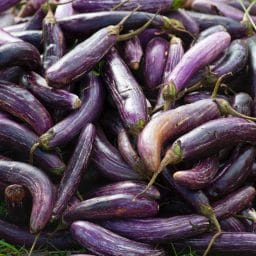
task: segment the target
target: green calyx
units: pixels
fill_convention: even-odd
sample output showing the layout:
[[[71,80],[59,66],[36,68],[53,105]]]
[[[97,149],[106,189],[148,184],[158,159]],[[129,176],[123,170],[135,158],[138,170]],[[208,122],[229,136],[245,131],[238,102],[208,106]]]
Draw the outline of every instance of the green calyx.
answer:
[[[175,19],[169,18],[165,16],[163,16],[163,23],[164,21],[163,29],[169,30],[180,31],[185,31],[185,27],[184,27],[183,23]]]
[[[144,119],[139,119],[138,121],[129,128],[130,133],[135,134],[133,135],[138,135],[142,130],[145,126],[146,123]]]
[[[171,9],[174,10],[179,9],[177,8],[181,8],[185,5],[186,1],[187,0],[173,0],[171,5]]]

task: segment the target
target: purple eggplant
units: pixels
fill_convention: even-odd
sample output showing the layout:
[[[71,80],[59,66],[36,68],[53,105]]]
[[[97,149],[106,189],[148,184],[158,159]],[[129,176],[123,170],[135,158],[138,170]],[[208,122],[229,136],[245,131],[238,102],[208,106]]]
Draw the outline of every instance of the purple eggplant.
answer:
[[[140,87],[127,66],[121,58],[117,52],[115,48],[112,48],[106,57],[106,62],[103,74],[105,80],[111,95],[118,109],[121,118],[126,127],[132,132],[136,134],[144,127],[147,122],[148,118],[146,99]]]
[[[168,50],[169,46],[167,41],[164,39],[160,37],[155,37],[148,43],[145,51],[144,64],[143,74],[144,78],[144,84],[147,89],[152,90],[156,90],[158,85],[161,84],[162,78],[163,73],[165,68],[168,55]]]
[[[78,96],[65,90],[59,89],[55,89],[49,86],[48,85],[45,79],[36,73],[34,72],[31,72],[24,74],[22,78],[22,83],[25,87],[27,89],[32,92],[35,96],[43,102],[49,107],[55,109],[65,109],[70,110],[79,108],[81,105],[81,101],[78,97]]]
[[[72,6],[72,2],[70,2],[67,0],[61,0],[58,2],[62,4],[60,5],[58,5],[55,11],[55,18],[58,19],[64,18],[67,17],[72,16],[75,12]]]
[[[211,35],[217,32],[225,32],[228,30],[222,25],[217,25],[210,27],[202,31],[199,35],[197,39],[197,43],[198,42],[204,39],[210,35]]]
[[[20,42],[17,42],[7,43],[1,46],[0,47],[0,68],[5,68],[9,66],[21,66],[26,69],[32,70],[36,70],[39,69],[40,65],[40,55],[37,49],[32,45],[28,43],[19,41]]]
[[[38,49],[41,49],[42,37],[42,31],[40,30],[29,30],[27,31],[22,31],[12,32],[11,35],[24,41],[33,45]]]
[[[0,29],[0,46],[8,43],[17,42],[22,42],[22,40],[14,36],[2,29]]]
[[[149,41],[155,37],[163,34],[162,30],[157,28],[149,28],[145,30],[138,35],[139,38],[142,46],[143,48],[144,50]]]
[[[33,205],[30,220],[30,230],[32,233],[36,233],[42,230],[48,222],[50,218],[53,208],[55,197],[53,187],[48,177],[41,171],[35,167],[31,166],[27,164],[13,161],[0,160],[0,177],[1,181],[10,183],[14,183],[19,184],[25,186],[29,190],[32,195],[33,199]]]
[[[97,133],[94,144],[92,157],[92,161],[99,171],[106,177],[110,179],[115,181],[136,180],[140,180],[143,178],[138,174],[129,166],[126,163],[121,156],[118,150],[113,146],[111,144],[107,139],[103,132],[97,129]]]
[[[200,189],[204,188],[211,183],[211,182],[215,176],[219,169],[219,164],[218,157],[216,156],[212,156],[202,160],[192,168],[188,170],[182,170],[176,171],[173,175],[174,179],[180,184],[190,189]]]
[[[2,28],[3,30],[9,33],[18,32],[23,31],[24,28],[26,24],[26,22],[21,23],[12,25]]]
[[[135,256],[142,256],[146,255],[151,256],[162,256],[166,255],[162,249],[154,249],[154,247],[143,243],[136,242],[120,236],[108,230],[103,228],[98,225],[89,222],[83,221],[76,221],[71,226],[71,232],[75,240],[80,244],[86,248],[93,253],[103,256],[128,256],[126,255]]]
[[[130,1],[122,3],[124,4],[117,9],[122,10],[126,10],[131,11],[139,5],[141,6],[140,10],[148,12],[152,12],[155,13],[158,11],[166,12],[174,8],[176,9],[183,6],[183,1],[182,1],[160,0],[156,2],[153,0],[142,0],[134,1],[136,0],[132,0]],[[74,0],[73,3],[73,8],[78,12],[91,12],[104,11],[108,11],[120,4],[120,1],[116,0],[95,0],[92,2],[84,0]]]
[[[18,84],[20,80],[24,73],[24,70],[19,66],[13,66],[15,67],[10,67],[5,69],[1,69],[0,72],[0,80],[4,80],[12,83],[16,83]]]
[[[246,230],[246,229],[243,223],[237,218],[233,217],[229,217],[229,218],[222,220],[220,223],[223,230],[223,231],[230,232],[245,232]]]
[[[139,69],[141,60],[143,55],[143,51],[142,46],[138,37],[136,35],[135,37],[124,42],[124,47],[123,45],[124,51],[124,58],[125,60],[127,65],[133,70],[137,70]]]
[[[39,138],[40,146],[46,149],[51,149],[66,143],[74,138],[86,124],[93,121],[97,119],[102,110],[104,97],[103,96],[103,90],[101,82],[99,78],[92,73],[90,73],[82,82],[84,85],[82,89],[82,104],[80,108],[72,113],[61,121],[51,128],[44,134]]]
[[[155,201],[145,197],[140,197],[133,201],[135,195],[127,194],[116,194],[114,195],[109,195],[91,198],[81,202],[69,210],[63,217],[65,222],[71,223],[77,220],[97,220],[101,219],[124,218],[142,218],[155,216],[158,213],[159,207],[158,203]]]
[[[238,112],[243,114],[246,115],[250,116],[252,114],[253,100],[249,94],[245,93],[237,93],[233,99],[232,107]]]
[[[1,81],[0,84],[0,109],[6,111],[24,121],[30,125],[36,133],[40,135],[47,131],[52,125],[52,121],[50,115],[43,105],[27,90],[9,82]]]
[[[169,243],[176,240],[186,238],[193,237],[197,235],[205,233],[209,227],[209,222],[207,218],[199,215],[194,214],[192,215],[184,215],[167,218],[155,218],[123,220],[107,220],[102,222],[102,225],[106,228],[112,231],[131,239],[138,241],[149,243]]]
[[[0,13],[4,11],[17,4],[20,0],[1,0],[0,7]]]
[[[54,207],[53,212],[53,218],[58,218],[62,213],[65,209],[68,203],[74,195],[77,190],[79,185],[82,178],[83,173],[87,166],[90,157],[95,136],[96,133],[93,124],[89,124],[83,128],[80,134],[77,145],[62,178],[62,179],[58,188],[57,197]]]
[[[135,196],[136,195],[145,189],[146,185],[146,183],[137,181],[124,181],[122,182],[118,182],[107,185],[94,190],[86,197],[90,198],[104,196],[119,194],[130,194]],[[157,188],[153,186],[144,194],[143,193],[143,197],[147,197],[155,200],[160,199],[160,193]]]
[[[43,23],[43,33],[44,45],[43,66],[46,71],[50,66],[51,66],[57,62],[65,53],[65,41],[63,33],[55,18],[53,13],[50,7],[49,8],[48,13],[46,17],[44,18]]]

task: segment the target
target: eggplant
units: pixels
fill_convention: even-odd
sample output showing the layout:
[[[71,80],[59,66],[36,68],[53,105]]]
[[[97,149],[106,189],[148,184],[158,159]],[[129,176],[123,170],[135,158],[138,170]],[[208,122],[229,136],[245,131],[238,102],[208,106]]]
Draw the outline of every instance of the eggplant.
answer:
[[[42,31],[40,30],[29,30],[25,31],[22,31],[12,32],[11,35],[24,41],[31,44],[37,48],[37,49],[41,49],[42,37]]]
[[[97,129],[97,133],[94,144],[92,156],[92,162],[101,173],[106,177],[111,180],[117,181],[134,180],[140,180],[143,178],[138,174],[129,166],[126,163],[122,158],[118,150],[113,146],[111,144],[107,139],[103,132]]]
[[[141,60],[143,55],[143,51],[142,46],[138,37],[136,35],[135,37],[128,40],[124,42],[123,49],[124,47],[124,58],[127,65],[133,70],[137,70],[139,69]]]
[[[20,0],[2,0],[0,4],[0,13],[4,11],[17,4]]]
[[[132,132],[136,134],[144,127],[147,122],[148,118],[146,99],[140,87],[134,78],[128,67],[118,54],[115,48],[112,48],[109,52],[106,57],[106,62],[105,67],[103,72],[103,76],[105,80],[108,87],[110,93],[118,109],[121,118],[125,126]]]
[[[31,126],[36,133],[40,135],[47,131],[52,125],[52,120],[50,115],[43,105],[27,90],[16,85],[5,81],[0,81],[0,109],[4,110],[20,119],[24,121]]]
[[[72,2],[70,2],[66,0],[61,0],[58,2],[62,4],[58,5],[55,11],[55,18],[58,19],[64,18],[67,17],[72,16],[75,12],[72,6]]]
[[[101,80],[92,73],[91,73],[87,76],[86,76],[82,82],[84,85],[82,89],[82,104],[80,108],[72,113],[61,121],[55,125],[51,128],[39,138],[39,142],[41,147],[45,149],[51,149],[64,144],[68,142],[74,138],[86,124],[90,122],[95,121],[101,112],[103,106],[103,102],[104,98],[102,85]]]
[[[165,68],[168,55],[168,50],[169,46],[167,41],[161,37],[156,37],[152,39],[151,39],[149,43],[148,43],[145,51],[144,62],[143,74],[144,78],[144,86],[149,90],[156,90],[158,85],[161,84],[162,78],[163,73]]]
[[[15,42],[7,43],[1,46],[0,47],[0,68],[4,68],[12,66],[21,66],[26,69],[31,70],[38,70],[40,67],[40,55],[37,49],[32,45],[26,42],[24,42],[18,41],[20,42]]]
[[[0,160],[0,180],[4,182],[19,184],[25,186],[29,190],[32,195],[33,199],[33,205],[30,220],[30,229],[31,233],[37,233],[43,229],[49,221],[53,208],[55,197],[54,193],[53,186],[48,177],[41,171],[37,168],[27,164],[13,161]]]
[[[0,28],[0,35],[1,37],[0,42],[0,46],[8,43],[17,42],[22,42],[22,40],[12,35],[4,30]]]
[[[120,236],[108,230],[103,228],[98,225],[89,222],[83,221],[76,221],[71,226],[71,232],[73,237],[80,244],[86,248],[93,253],[104,256],[124,256],[128,255],[133,256],[142,256],[146,255],[151,256],[163,256],[167,254],[161,249],[154,249],[154,247],[143,243],[136,242]]]
[[[219,169],[219,161],[217,156],[216,155],[207,158],[200,161],[192,168],[188,170],[180,170],[176,171],[173,175],[174,179],[180,184],[190,189],[200,189],[204,188],[209,185],[215,176]]]
[[[27,89],[32,92],[35,96],[43,102],[49,107],[53,109],[60,109],[71,110],[79,108],[81,105],[81,101],[78,97],[78,96],[65,90],[61,89],[55,89],[49,86],[48,85],[45,79],[38,74],[32,71],[32,72],[25,73],[22,78],[22,83],[25,87]]]
[[[91,198],[81,202],[75,206],[70,209],[63,217],[64,221],[68,223],[71,223],[78,220],[97,220],[101,219],[124,218],[140,218],[151,217],[157,215],[159,208],[158,202],[145,197],[140,197],[133,201],[135,195],[127,194],[116,194],[114,195],[109,195]]]
[[[223,231],[230,232],[245,232],[246,230],[246,229],[243,223],[237,218],[231,216],[231,217],[228,218],[221,221],[220,223],[223,230]]]
[[[55,219],[59,217],[66,208],[68,203],[77,191],[79,185],[82,178],[83,173],[87,166],[92,150],[92,148],[96,133],[95,128],[93,124],[87,124],[82,130],[79,137],[77,146],[76,147],[62,178],[62,179],[58,188],[57,197],[54,207],[53,212],[53,218]]]
[[[12,25],[2,28],[3,30],[9,33],[15,32],[19,32],[23,30],[27,22],[25,22],[21,23]]]
[[[228,30],[222,25],[214,25],[216,26],[212,26],[208,28],[207,28],[200,33],[197,39],[197,43],[198,42],[204,39],[210,35],[211,35],[217,32],[225,32]]]
[[[16,66],[12,67],[9,67],[5,69],[0,70],[0,80],[4,80],[12,83],[16,83],[18,84],[21,78],[24,73],[24,69],[23,71],[22,67]]]
[[[146,187],[146,183],[137,181],[123,181],[121,182],[111,183],[111,184],[92,190],[92,192],[87,195],[87,198],[99,197],[104,196],[119,194],[130,194],[135,196],[136,195],[140,192]],[[156,200],[160,199],[160,193],[158,189],[156,187],[152,186],[143,196],[143,197],[147,197]]]
[[[253,100],[252,98],[249,94],[245,93],[240,92],[242,93],[237,93],[233,99],[232,107],[238,112],[248,116],[252,114],[253,104]]]
[[[155,28],[149,28],[147,29],[146,29],[138,35],[138,37],[140,41],[143,48],[144,50],[149,41],[155,37],[163,34],[163,31],[161,29]]]

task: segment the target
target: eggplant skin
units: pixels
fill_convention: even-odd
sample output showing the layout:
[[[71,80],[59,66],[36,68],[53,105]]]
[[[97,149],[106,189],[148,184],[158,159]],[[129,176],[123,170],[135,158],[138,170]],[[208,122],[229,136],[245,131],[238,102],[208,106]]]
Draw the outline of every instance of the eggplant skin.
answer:
[[[32,70],[39,70],[41,63],[40,53],[38,51],[34,46],[29,43],[25,42],[11,42],[13,43],[8,43],[1,46],[0,49],[0,68],[4,68],[10,66],[21,66],[25,69]]]
[[[74,238],[80,244],[86,248],[93,253],[100,256],[146,256],[166,256],[165,252],[161,249],[154,249],[154,247],[144,243],[136,242],[120,236],[95,224],[89,222],[81,221],[76,221],[71,226],[71,233]]]

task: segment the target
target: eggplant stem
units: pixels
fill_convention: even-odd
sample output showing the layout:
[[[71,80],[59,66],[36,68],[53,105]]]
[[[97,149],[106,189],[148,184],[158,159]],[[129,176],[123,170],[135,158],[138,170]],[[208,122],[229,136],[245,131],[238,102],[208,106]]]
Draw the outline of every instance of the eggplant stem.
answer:
[[[232,76],[232,73],[230,72],[228,73],[223,75],[219,77],[215,85],[214,89],[212,93],[211,98],[215,99],[217,96],[218,91],[224,79],[230,76]]]
[[[214,234],[209,243],[207,247],[202,256],[207,256],[211,249],[213,245],[216,240],[222,233],[223,232],[219,231],[215,234]]]
[[[30,150],[29,157],[29,162],[32,166],[33,164],[33,157],[35,150],[39,147],[40,143],[39,142],[35,142],[37,143],[33,144]]]
[[[31,248],[28,254],[28,256],[31,256],[34,250],[39,237],[41,233],[40,232],[36,235]]]
[[[115,11],[119,9],[121,7],[126,3],[130,1],[131,0],[123,0],[125,1],[121,2],[112,8],[111,11]]]

